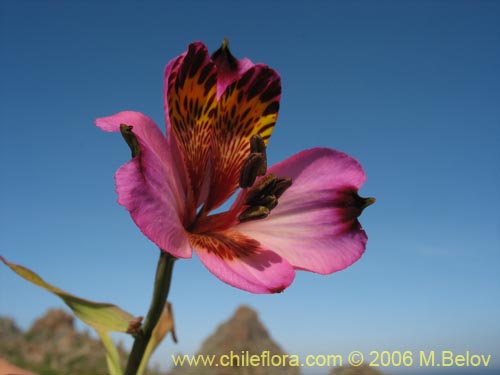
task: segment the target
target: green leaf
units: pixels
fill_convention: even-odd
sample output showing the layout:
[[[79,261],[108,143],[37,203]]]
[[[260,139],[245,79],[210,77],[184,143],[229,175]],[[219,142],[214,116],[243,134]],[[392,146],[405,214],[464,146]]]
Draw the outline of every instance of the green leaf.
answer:
[[[127,332],[130,323],[135,317],[113,304],[93,302],[70,294],[61,289],[50,284],[45,281],[37,274],[25,267],[9,262],[0,255],[0,260],[20,276],[26,280],[58,296],[67,304],[77,317],[96,330],[100,337],[107,352],[107,362],[111,375],[122,375],[122,371],[119,364],[118,354],[117,350],[107,332],[111,331],[122,332]]]
[[[172,306],[169,302],[166,302],[163,310],[159,320],[152,333],[151,338],[146,348],[144,355],[142,359],[138,370],[136,375],[142,375],[147,368],[148,361],[154,351],[157,347],[162,341],[169,332],[171,332],[173,341],[177,344]]]
[[[119,354],[117,350],[108,333],[104,331],[96,330],[106,350],[106,359],[108,370],[110,371],[110,375],[124,375],[121,368],[119,358]]]

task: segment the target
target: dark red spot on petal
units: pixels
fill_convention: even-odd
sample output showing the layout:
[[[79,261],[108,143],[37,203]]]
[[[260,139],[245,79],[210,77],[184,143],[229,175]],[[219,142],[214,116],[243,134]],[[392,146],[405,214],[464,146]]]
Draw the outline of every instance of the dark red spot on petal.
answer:
[[[255,67],[252,67],[252,68],[245,72],[245,73],[237,83],[237,89],[239,90],[243,87],[249,82],[253,75],[255,71]]]
[[[189,234],[190,241],[195,248],[199,249],[203,249],[225,260],[232,260],[235,258],[241,258],[255,254],[259,251],[260,243],[237,232],[213,232],[215,233],[195,234]]]
[[[192,60],[188,62],[191,64],[191,65],[189,73],[189,78],[192,78],[198,71],[202,65],[205,59],[205,55],[202,50],[198,50],[192,57]]]
[[[216,75],[217,74],[212,74],[206,81],[204,86],[205,88],[205,95],[209,94],[208,93],[216,83],[217,80]]]
[[[279,79],[274,79],[268,86],[264,92],[263,92],[259,98],[262,103],[269,101],[278,96],[281,94],[281,83]]]
[[[279,109],[279,105],[280,105],[278,101],[273,101],[275,102],[271,102],[266,108],[263,113],[264,116],[275,113],[277,113]]]
[[[207,78],[209,74],[212,70],[213,68],[212,64],[206,64],[203,68],[198,79],[198,84],[201,85]]]
[[[260,129],[260,132],[263,133],[270,128],[271,128],[275,126],[275,122],[271,122],[273,123],[270,123],[264,126]],[[263,138],[265,138],[264,136]]]
[[[260,74],[249,86],[247,92],[247,100],[249,101],[263,91],[267,84],[267,80],[265,75],[261,76]]]

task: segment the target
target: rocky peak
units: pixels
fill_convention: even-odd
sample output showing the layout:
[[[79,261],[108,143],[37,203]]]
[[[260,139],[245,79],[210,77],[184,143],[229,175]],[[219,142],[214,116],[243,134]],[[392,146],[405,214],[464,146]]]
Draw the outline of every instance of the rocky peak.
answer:
[[[31,369],[39,373],[83,375],[91,373],[95,375],[103,375],[107,373],[106,361],[102,344],[90,336],[88,332],[79,332],[74,329],[74,317],[61,309],[51,309],[44,316],[35,321],[28,332],[24,334],[17,329],[18,333],[14,340],[0,340],[0,356],[19,366]],[[0,337],[6,332],[10,332],[11,336],[15,333],[15,328],[5,319],[0,325]]]
[[[253,320],[257,320],[258,316],[257,312],[250,307],[246,305],[241,305],[243,306],[238,307],[233,316],[232,315],[232,320],[244,321]]]
[[[23,334],[12,318],[4,317],[0,317],[0,332],[3,340],[4,339],[11,339],[17,337],[18,337]]]
[[[214,333],[205,340],[197,354],[210,355],[214,356],[216,364],[223,355],[233,355],[244,357],[247,352],[249,356],[256,355],[260,356],[265,351],[269,351],[271,355],[281,355],[285,354],[278,344],[272,339],[268,331],[260,320],[256,311],[247,306],[240,306],[229,319],[218,326]],[[174,368],[169,375],[265,375],[298,375],[300,372],[298,367],[293,367],[286,365],[278,367],[256,366],[240,365],[230,366],[204,366],[192,367],[186,366]]]
[[[223,323],[217,328],[215,333],[207,339],[203,345],[202,349],[210,349],[216,347],[220,347],[230,349],[230,346],[233,350],[236,342],[238,345],[247,344],[248,348],[243,348],[240,350],[247,350],[252,348],[255,344],[260,345],[264,343],[267,345],[272,343],[268,331],[260,321],[257,313],[248,306],[240,306],[229,320]]]
[[[55,336],[65,335],[74,332],[74,317],[63,310],[59,309],[50,309],[45,315],[34,322],[28,333],[28,335],[46,338],[51,338]]]

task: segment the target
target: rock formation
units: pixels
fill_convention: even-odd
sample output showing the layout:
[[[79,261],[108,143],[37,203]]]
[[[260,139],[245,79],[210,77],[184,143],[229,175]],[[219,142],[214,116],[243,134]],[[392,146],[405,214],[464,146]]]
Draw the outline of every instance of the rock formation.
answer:
[[[104,350],[100,342],[87,332],[82,333],[75,330],[73,316],[61,310],[50,310],[46,315],[36,321],[25,334],[20,330],[12,319],[0,317],[0,375],[15,373],[16,374],[87,375],[103,375],[107,374]],[[201,355],[213,356],[213,366],[203,366],[200,361],[197,366],[190,366],[186,363],[171,370],[167,375],[300,375],[300,369],[295,362],[282,364],[282,366],[270,366],[272,356],[283,360],[284,352],[272,338],[255,311],[248,307],[244,306],[238,308],[231,318],[219,326],[212,335],[205,340],[196,356]],[[325,367],[324,374],[335,375],[383,375],[375,368],[363,365],[358,367],[342,367],[333,369],[329,372]],[[249,360],[252,355],[258,356],[258,365],[252,366]],[[122,359],[127,358],[124,349],[119,349]],[[159,371],[148,371],[147,375],[159,375]],[[261,355],[267,351],[268,360]],[[34,372],[25,371],[20,368],[28,369]]]
[[[74,317],[62,310],[49,310],[46,315],[36,321],[26,333],[21,332],[12,319],[6,318],[0,318],[0,335],[2,339],[0,345],[0,356],[12,363],[21,367],[29,369],[39,373],[83,375],[88,375],[89,371],[96,375],[107,375],[107,369],[104,350],[100,342],[96,339],[90,336],[89,332],[79,333],[74,328]]]
[[[206,339],[196,355],[214,355],[214,362],[213,366],[190,366],[186,364],[181,367],[174,368],[168,375],[298,375],[300,372],[298,367],[291,366],[286,363],[282,366],[277,367],[271,366],[252,366],[247,363],[252,355],[261,356],[263,352],[269,351],[269,357],[274,355],[281,356],[285,353],[271,337],[266,329],[260,321],[256,312],[249,307],[243,306],[238,308],[232,317],[217,328],[213,334]],[[266,364],[266,359],[258,359]],[[230,363],[234,366],[224,366]]]

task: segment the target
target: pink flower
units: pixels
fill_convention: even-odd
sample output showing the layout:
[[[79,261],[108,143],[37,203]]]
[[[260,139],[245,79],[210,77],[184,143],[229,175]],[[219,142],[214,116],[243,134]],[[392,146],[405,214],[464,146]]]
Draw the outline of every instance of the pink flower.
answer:
[[[121,132],[132,151],[132,160],[120,167],[115,176],[118,202],[126,208],[141,231],[160,248],[178,258],[190,258],[193,249],[209,271],[228,284],[255,293],[279,293],[292,283],[296,269],[327,274],[344,269],[360,258],[365,249],[367,237],[356,217],[374,200],[360,198],[357,192],[365,180],[364,170],[356,160],[343,153],[331,149],[317,148],[301,152],[267,169],[266,160],[266,147],[277,119],[281,89],[280,76],[264,64],[253,64],[249,59],[237,60],[230,53],[226,43],[210,57],[204,44],[197,42],[190,45],[187,51],[170,62],[165,69],[165,99],[166,137],[149,117],[137,112],[127,111],[96,120],[96,125],[106,131]],[[239,193],[230,209],[224,212],[212,213],[239,189]]]

